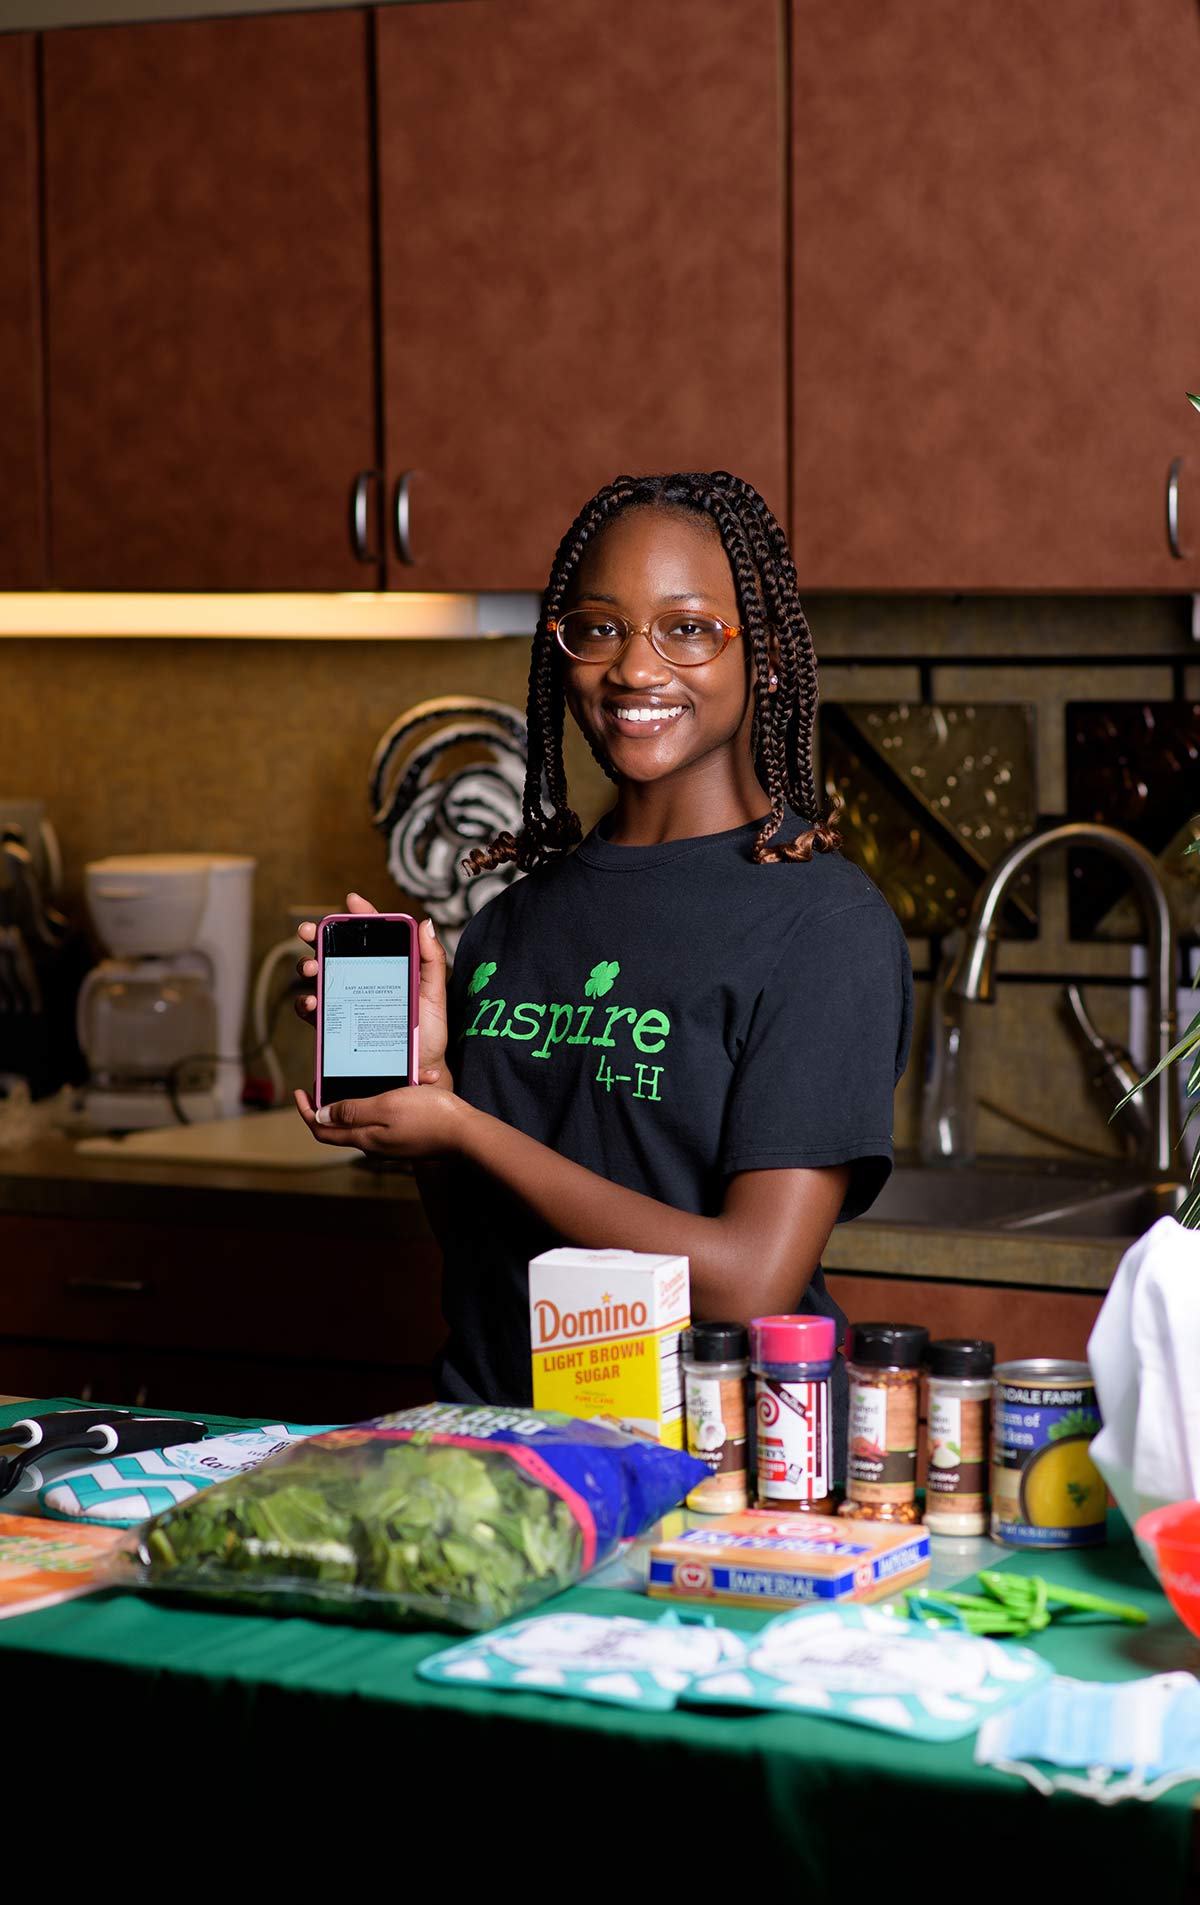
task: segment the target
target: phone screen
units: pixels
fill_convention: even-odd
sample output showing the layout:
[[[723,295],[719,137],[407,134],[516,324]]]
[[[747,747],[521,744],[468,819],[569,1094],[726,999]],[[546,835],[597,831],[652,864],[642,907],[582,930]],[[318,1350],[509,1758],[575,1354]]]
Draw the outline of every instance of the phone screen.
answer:
[[[410,1084],[410,1029],[411,931],[409,923],[365,916],[360,920],[331,922],[323,927],[322,1044],[320,1096],[322,1105],[351,1096],[372,1095]]]

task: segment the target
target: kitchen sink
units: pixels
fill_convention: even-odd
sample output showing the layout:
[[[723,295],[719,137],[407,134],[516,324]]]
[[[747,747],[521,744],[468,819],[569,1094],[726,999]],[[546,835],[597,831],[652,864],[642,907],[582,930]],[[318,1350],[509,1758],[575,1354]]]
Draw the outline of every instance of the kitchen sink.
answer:
[[[972,1164],[932,1166],[900,1161],[868,1214],[868,1221],[899,1225],[1096,1238],[1136,1238],[1162,1215],[1177,1211],[1186,1195],[1186,1185],[1135,1177],[1121,1167],[1044,1161],[980,1160]]]
[[[1096,1238],[1134,1238],[1141,1235],[1162,1216],[1176,1214],[1187,1195],[1187,1185],[1167,1181],[1127,1186],[1070,1202],[1057,1204],[1054,1208],[1015,1217],[1003,1227],[1015,1231],[1034,1231],[1041,1234]]]

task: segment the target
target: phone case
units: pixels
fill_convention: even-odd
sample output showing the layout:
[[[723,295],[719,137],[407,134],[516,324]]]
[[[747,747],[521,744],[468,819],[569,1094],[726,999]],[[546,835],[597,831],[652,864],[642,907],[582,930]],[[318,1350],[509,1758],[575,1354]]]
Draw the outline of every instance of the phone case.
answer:
[[[321,1086],[323,1070],[324,936],[324,928],[328,924],[346,920],[361,921],[365,916],[408,925],[410,942],[409,1055],[409,1081],[412,1086],[418,1084],[418,1015],[420,962],[416,920],[410,915],[398,912],[372,915],[344,914],[328,914],[317,924],[316,953],[318,963],[315,1062],[315,1071],[312,1102],[317,1111],[322,1107]]]

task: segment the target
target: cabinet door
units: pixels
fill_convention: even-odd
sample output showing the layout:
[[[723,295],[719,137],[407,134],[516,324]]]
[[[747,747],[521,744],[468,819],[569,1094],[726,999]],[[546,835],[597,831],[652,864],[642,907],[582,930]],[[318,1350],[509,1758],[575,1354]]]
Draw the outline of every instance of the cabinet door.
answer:
[[[354,560],[348,505],[356,472],[376,463],[367,21],[362,14],[338,13],[63,32],[45,37],[47,210],[54,582],[63,587],[162,589],[349,588],[375,586],[378,571]]]
[[[883,1315],[904,1316],[928,1328],[932,1340],[957,1337],[980,1338],[994,1345],[997,1363],[1034,1357],[1048,1357],[1087,1361],[1087,1342],[1103,1302],[1103,1293],[1056,1289],[850,1273],[832,1272],[826,1276],[827,1290],[852,1323]]]
[[[34,39],[30,34],[0,38],[0,589],[30,589],[44,584],[44,486],[40,309],[38,287],[37,143]]]
[[[825,589],[1194,589],[1200,581],[1200,422],[1184,401],[1200,374],[1200,251],[1193,239],[1200,178],[1200,21],[1194,1],[1091,0],[793,0],[794,538],[802,583]],[[1170,557],[1164,496],[1169,464],[1183,454],[1181,528],[1186,561]]]
[[[458,5],[390,7],[377,13],[386,444],[392,481],[410,470],[411,567],[391,556],[391,587],[541,588],[559,538],[588,494],[618,473],[726,466],[751,479],[779,512],[785,507],[784,287],[778,9],[774,0],[463,0]]]

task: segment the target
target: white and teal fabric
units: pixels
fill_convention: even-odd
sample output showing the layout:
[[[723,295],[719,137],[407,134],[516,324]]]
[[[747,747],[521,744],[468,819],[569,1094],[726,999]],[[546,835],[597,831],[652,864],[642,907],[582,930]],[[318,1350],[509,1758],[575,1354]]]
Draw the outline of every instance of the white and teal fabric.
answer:
[[[546,1615],[520,1620],[426,1658],[416,1668],[420,1677],[442,1684],[549,1693],[656,1711],[671,1710],[697,1676],[742,1658],[747,1638],[717,1626],[711,1616],[683,1616],[672,1612],[656,1620],[571,1614]]]
[[[332,1425],[275,1425],[205,1437],[199,1441],[62,1468],[50,1479],[45,1479],[37,1497],[40,1512],[49,1517],[121,1527],[135,1526],[209,1486],[250,1469],[299,1440]]]
[[[742,1662],[698,1677],[687,1690],[686,1704],[803,1712],[895,1732],[916,1739],[943,1741],[972,1735],[989,1715],[1024,1698],[1050,1676],[1049,1665],[1028,1649],[1004,1642],[939,1630],[869,1606],[799,1611],[780,1616],[754,1636]]]

